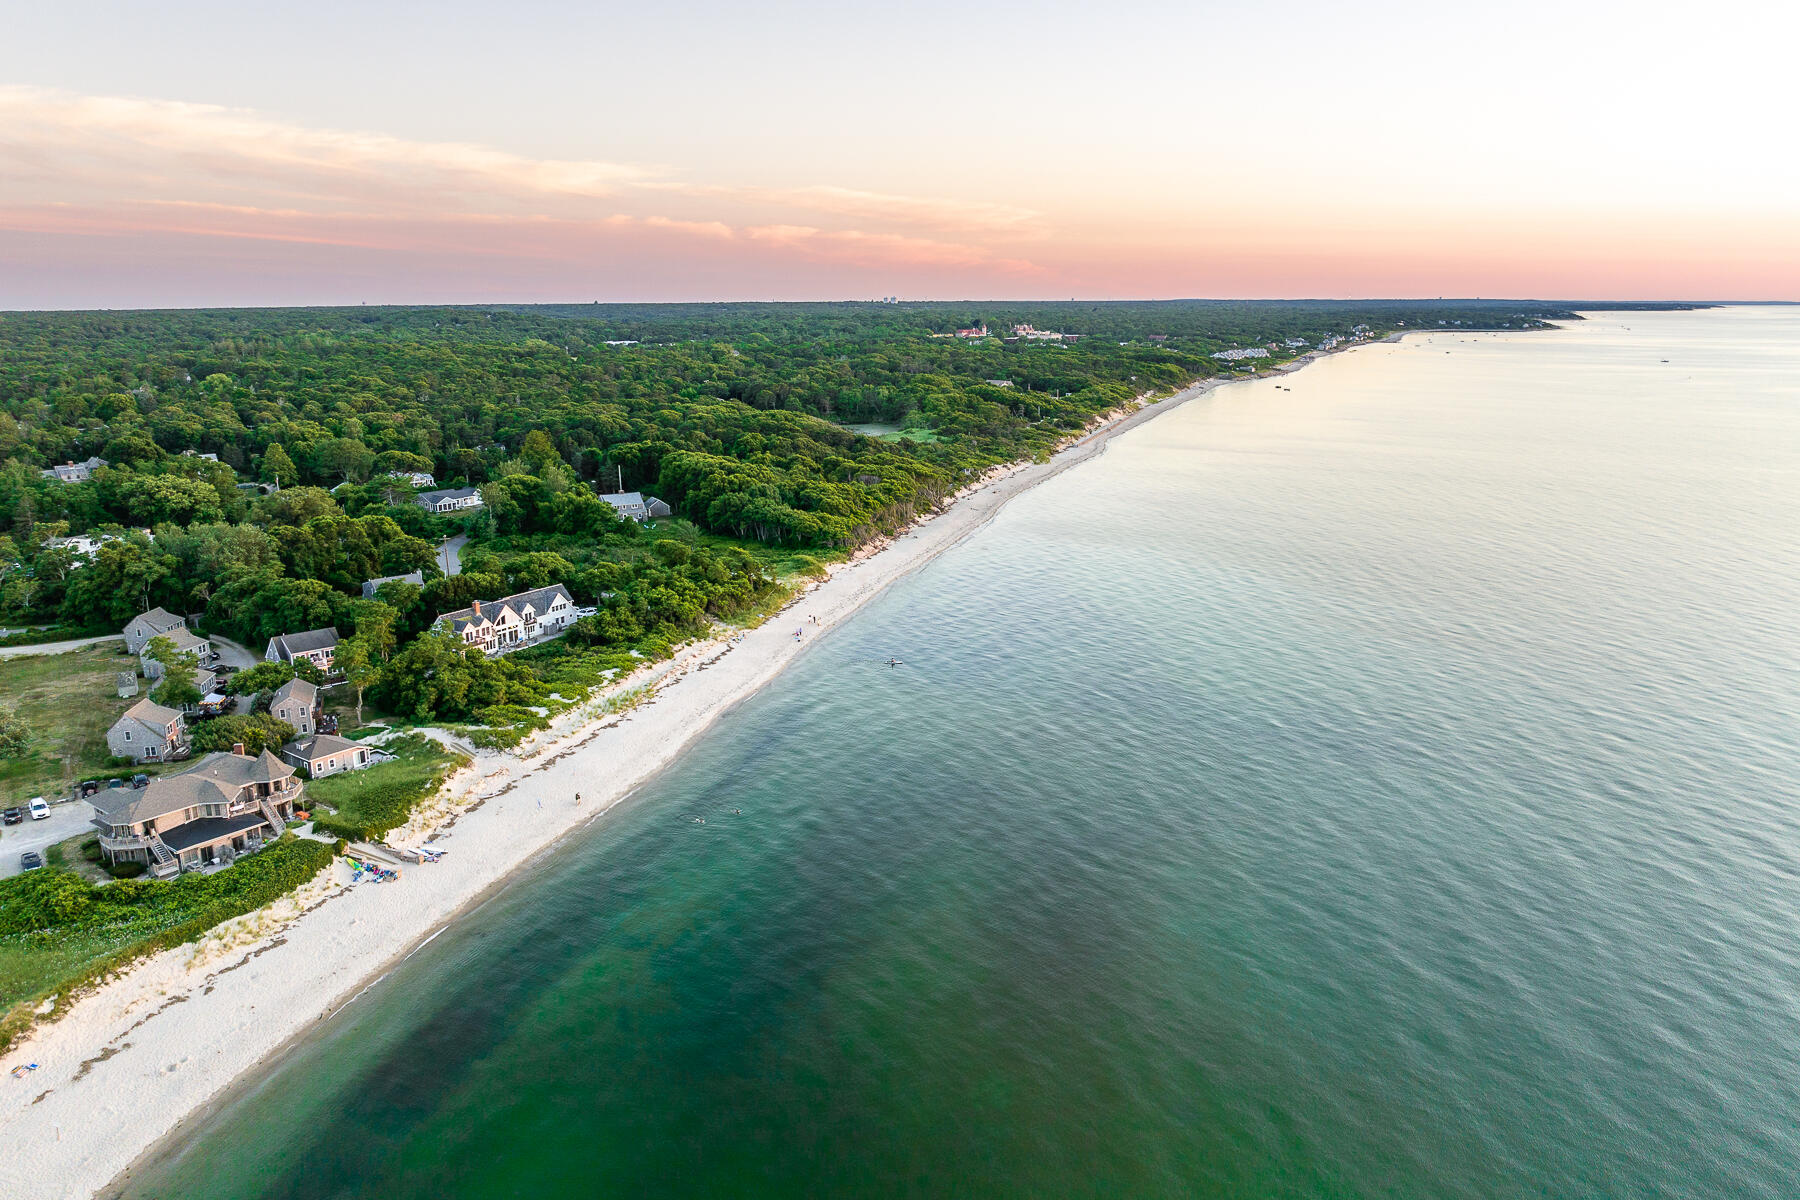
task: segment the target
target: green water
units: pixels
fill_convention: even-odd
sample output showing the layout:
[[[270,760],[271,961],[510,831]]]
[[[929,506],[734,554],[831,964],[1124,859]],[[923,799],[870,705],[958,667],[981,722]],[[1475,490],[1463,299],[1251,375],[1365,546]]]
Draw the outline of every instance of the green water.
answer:
[[[1010,506],[992,525],[826,637],[668,774],[392,973],[124,1189],[151,1197],[1026,1196],[1492,1197],[1541,1196],[1790,1197],[1800,1190],[1800,551],[1800,310],[1609,316],[1547,336],[1439,335],[1336,357],[1280,382],[1236,385],[1167,415]]]

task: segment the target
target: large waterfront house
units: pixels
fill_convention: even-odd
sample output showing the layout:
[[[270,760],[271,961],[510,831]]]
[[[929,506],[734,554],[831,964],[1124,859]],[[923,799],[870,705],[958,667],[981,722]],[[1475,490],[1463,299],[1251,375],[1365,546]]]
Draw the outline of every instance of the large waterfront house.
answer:
[[[82,462],[69,462],[41,470],[41,477],[59,482],[86,482],[95,470],[109,465],[108,461],[96,456]]]
[[[223,864],[278,837],[292,818],[302,788],[294,768],[267,751],[252,758],[239,747],[230,752],[211,753],[185,772],[153,779],[143,788],[107,788],[92,797],[101,850],[111,863],[141,861],[158,878]]]
[[[184,756],[189,750],[187,734],[181,712],[143,698],[126,710],[108,730],[107,743],[110,754],[115,757],[132,759],[135,763],[164,762]]]
[[[670,515],[672,510],[668,504],[653,496],[647,497],[638,492],[619,492],[598,497],[613,507],[618,516],[640,522]]]
[[[411,584],[417,586],[423,586],[424,581],[421,569],[403,574],[376,578],[364,581],[361,590],[364,599],[373,599],[381,585],[392,582]]]
[[[313,736],[296,739],[283,747],[282,756],[295,767],[306,769],[314,780],[345,771],[360,770],[373,764],[367,746],[336,735],[318,734]]]
[[[186,628],[184,620],[158,607],[141,614],[128,623],[123,632],[127,650],[134,655],[140,654],[151,637],[170,634],[177,630]]]
[[[478,601],[469,607],[440,615],[435,624],[446,629],[468,645],[478,646],[490,655],[538,642],[559,635],[580,615],[566,587],[557,584],[491,601]]]
[[[456,489],[442,489],[420,493],[414,498],[416,503],[428,511],[438,513],[447,513],[480,507],[484,504],[478,489],[472,486]]]
[[[302,660],[310,662],[321,671],[329,672],[339,638],[334,626],[290,634],[279,635],[269,639],[265,654],[265,661],[291,663]]]
[[[172,630],[158,635],[170,641],[177,652],[194,653],[197,667],[204,669],[213,666],[217,661],[218,655],[208,638],[193,633],[183,624]],[[149,644],[147,642],[139,652],[140,666],[146,679],[158,681],[165,673],[164,664],[151,657]],[[197,680],[203,692],[207,689],[204,681]]]
[[[284,684],[272,694],[269,711],[271,715],[293,727],[297,735],[308,736],[317,732],[319,711],[316,686],[308,681],[296,678]]]

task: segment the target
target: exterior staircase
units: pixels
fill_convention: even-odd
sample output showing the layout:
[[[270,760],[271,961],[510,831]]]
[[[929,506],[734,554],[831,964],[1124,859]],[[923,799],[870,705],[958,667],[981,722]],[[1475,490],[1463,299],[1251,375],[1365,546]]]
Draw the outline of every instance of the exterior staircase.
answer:
[[[268,798],[259,798],[259,807],[261,814],[271,827],[273,832],[269,836],[269,840],[279,836],[286,828],[286,821],[281,815],[279,810],[272,804]]]
[[[179,859],[161,838],[159,834],[153,831],[146,837],[146,845],[151,858],[151,869],[154,874],[161,875],[179,873]]]

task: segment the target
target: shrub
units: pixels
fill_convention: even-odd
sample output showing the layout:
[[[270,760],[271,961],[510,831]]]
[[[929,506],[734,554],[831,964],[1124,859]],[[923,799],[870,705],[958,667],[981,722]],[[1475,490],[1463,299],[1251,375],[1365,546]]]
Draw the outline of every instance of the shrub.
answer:
[[[796,569],[802,574],[815,578],[821,578],[828,574],[826,567],[818,560],[810,555],[796,554],[791,560]]]

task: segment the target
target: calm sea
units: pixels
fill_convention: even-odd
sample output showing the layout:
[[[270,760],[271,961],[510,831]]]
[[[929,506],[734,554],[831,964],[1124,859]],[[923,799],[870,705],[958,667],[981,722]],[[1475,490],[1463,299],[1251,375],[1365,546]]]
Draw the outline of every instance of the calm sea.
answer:
[[[664,777],[397,970],[127,1191],[153,1197],[1031,1196],[1498,1197],[1549,1196],[1794,1197],[1800,1183],[1800,310],[1743,308],[1684,314],[1607,314],[1547,335],[1434,334],[1335,357],[1281,381],[1235,385],[1159,419],[1010,506],[993,524],[831,634]]]

